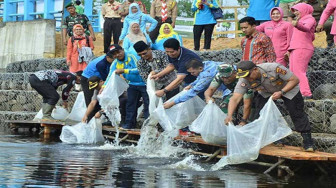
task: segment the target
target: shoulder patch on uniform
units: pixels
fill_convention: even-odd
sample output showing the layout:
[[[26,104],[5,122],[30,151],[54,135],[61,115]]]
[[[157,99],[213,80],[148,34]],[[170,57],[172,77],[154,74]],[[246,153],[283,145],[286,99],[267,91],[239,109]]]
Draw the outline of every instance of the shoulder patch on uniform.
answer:
[[[271,81],[275,80],[275,77],[271,77],[269,78]]]
[[[284,75],[287,74],[287,71],[279,67],[276,68],[276,73],[279,73]]]
[[[253,88],[257,86],[258,84],[259,83],[255,82],[250,86]]]
[[[268,76],[266,75],[268,74],[264,73],[261,75],[266,78]]]

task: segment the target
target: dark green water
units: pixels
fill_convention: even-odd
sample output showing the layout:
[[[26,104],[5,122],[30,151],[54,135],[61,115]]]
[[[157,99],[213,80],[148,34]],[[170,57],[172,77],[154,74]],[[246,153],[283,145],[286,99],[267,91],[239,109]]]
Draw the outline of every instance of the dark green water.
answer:
[[[260,173],[233,167],[215,172],[205,171],[202,169],[209,169],[210,164],[205,164],[194,158],[190,158],[187,162],[177,165],[175,164],[187,159],[184,157],[166,158],[158,157],[149,158],[144,156],[140,156],[134,153],[134,147],[117,147],[110,145],[99,146],[95,145],[74,145],[64,144],[58,141],[45,142],[38,137],[29,135],[14,135],[10,133],[0,132],[0,188],[5,187],[168,187],[230,187],[234,188],[251,187],[335,187],[334,181],[332,177],[302,177],[298,176],[287,179],[268,176]]]

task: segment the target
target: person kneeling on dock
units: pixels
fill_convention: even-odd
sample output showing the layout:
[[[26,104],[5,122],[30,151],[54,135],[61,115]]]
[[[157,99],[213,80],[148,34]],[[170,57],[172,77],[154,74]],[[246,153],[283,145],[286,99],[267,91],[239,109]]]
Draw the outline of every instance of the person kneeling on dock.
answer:
[[[30,76],[29,80],[31,87],[35,89],[43,97],[42,110],[43,116],[41,121],[59,121],[54,119],[51,115],[52,111],[57,103],[60,97],[57,91],[57,88],[62,85],[66,84],[66,86],[62,92],[63,108],[67,108],[68,105],[67,100],[69,96],[71,88],[76,84],[79,84],[80,82],[82,71],[80,71],[73,73],[67,71],[53,70],[43,70],[34,73]]]
[[[218,71],[218,72],[215,77],[212,81],[208,89],[204,93],[207,104],[210,100],[215,101],[212,97],[215,91],[219,88],[224,91],[223,92],[223,97],[222,101],[219,106],[220,106],[222,111],[227,114],[228,112],[228,105],[229,101],[233,94],[232,93],[234,89],[238,82],[238,78],[236,78],[237,74],[237,70],[236,66],[228,64],[222,64],[217,67]],[[252,90],[249,90],[248,92],[244,94],[244,105],[243,116],[239,123],[239,125],[246,125],[251,111],[251,104],[252,102],[253,94]]]
[[[90,120],[93,116],[89,114],[91,114],[97,107],[95,107],[99,105],[98,100],[98,96],[99,92],[102,87],[104,83],[104,81],[97,76],[93,76],[89,78],[88,81],[89,90],[94,90],[93,93],[91,101],[88,106],[84,116],[81,121],[85,123],[90,121]],[[99,110],[99,111],[95,113],[94,117],[96,118],[100,118],[102,113],[102,110]]]
[[[303,149],[310,152],[314,151],[313,146],[313,142],[311,136],[311,127],[307,115],[304,111],[304,101],[300,92],[298,82],[299,84],[299,79],[290,71],[285,67],[276,63],[268,63],[256,65],[251,61],[241,61],[237,66],[237,76],[239,80],[234,90],[234,92],[229,102],[227,118],[225,120],[225,125],[232,121],[232,116],[244,94],[250,89],[258,92],[254,99],[256,100],[255,112],[253,120],[259,118],[259,113],[271,96],[273,100],[276,100],[282,98],[292,120],[294,124],[296,131],[300,132],[303,139]]]

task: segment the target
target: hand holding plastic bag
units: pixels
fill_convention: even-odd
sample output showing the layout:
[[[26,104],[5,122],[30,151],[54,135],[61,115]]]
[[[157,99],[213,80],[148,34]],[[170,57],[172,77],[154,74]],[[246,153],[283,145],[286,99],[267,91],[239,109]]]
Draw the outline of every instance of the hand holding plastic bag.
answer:
[[[81,121],[83,117],[84,116],[87,109],[85,102],[84,94],[83,92],[79,92],[77,96],[76,100],[72,108],[71,112],[67,118],[68,119],[75,121]]]

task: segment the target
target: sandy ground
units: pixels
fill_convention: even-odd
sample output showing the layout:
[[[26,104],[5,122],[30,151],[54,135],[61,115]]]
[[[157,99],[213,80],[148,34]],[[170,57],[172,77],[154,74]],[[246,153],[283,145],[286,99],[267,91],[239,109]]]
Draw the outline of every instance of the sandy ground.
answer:
[[[211,50],[219,50],[229,48],[240,48],[240,42],[242,38],[242,37],[232,39],[228,38],[219,38],[215,40],[213,38],[211,46]],[[66,55],[66,46],[62,45],[61,39],[61,35],[60,33],[56,33],[56,57],[65,57]],[[94,48],[95,46],[94,53],[97,57],[98,56],[103,54],[103,38],[102,34],[98,33],[96,35],[97,40],[95,41],[94,42]],[[325,40],[326,37],[325,32],[321,32],[323,33],[319,33],[315,34],[315,38],[314,45],[316,47],[320,47],[324,48],[328,45],[327,44]],[[193,49],[193,39],[185,38],[184,37],[183,42],[184,46],[190,49]],[[201,48],[203,45],[203,40],[201,40]],[[62,46],[63,48],[63,54],[62,51]]]

